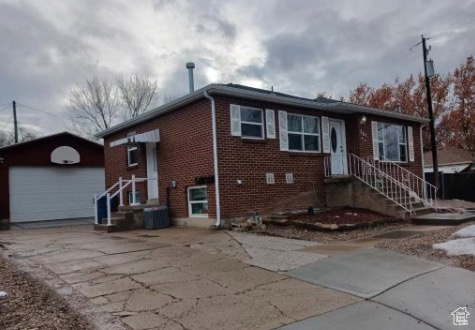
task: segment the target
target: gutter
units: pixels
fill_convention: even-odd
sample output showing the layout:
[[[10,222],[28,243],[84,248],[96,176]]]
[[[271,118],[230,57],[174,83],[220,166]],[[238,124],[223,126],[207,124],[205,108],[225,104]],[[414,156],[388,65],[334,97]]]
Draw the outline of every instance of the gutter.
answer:
[[[115,126],[107,129],[95,135],[96,138],[102,138],[143,122],[147,121],[186,105],[203,97],[204,92],[208,96],[212,94],[246,98],[252,100],[272,102],[278,104],[330,111],[344,114],[361,113],[387,117],[422,123],[428,123],[430,120],[426,118],[422,118],[400,113],[372,108],[338,101],[333,103],[323,103],[312,100],[304,100],[295,98],[280,96],[272,93],[266,94],[259,92],[241,89],[235,87],[219,84],[210,84],[196,91],[159,107],[146,112],[140,116],[130,119]]]
[[[333,103],[323,103],[311,100],[305,100],[289,98],[284,97],[270,93],[266,94],[252,91],[244,90],[224,85],[212,84],[205,87],[209,94],[215,94],[238,97],[243,97],[254,100],[261,101],[265,101],[293,106],[297,105],[306,108],[324,110],[330,111],[335,110],[339,113],[347,114],[356,112],[406,120],[413,122],[426,123],[430,121],[428,118],[417,117],[410,115],[384,110],[348,103],[338,101]]]
[[[215,190],[216,212],[216,221],[215,226],[220,228],[221,224],[220,196],[219,184],[218,163],[217,133],[216,120],[216,113],[215,100],[208,94],[207,90],[204,90],[204,97],[211,101],[212,125],[213,152],[214,173],[215,179]]]

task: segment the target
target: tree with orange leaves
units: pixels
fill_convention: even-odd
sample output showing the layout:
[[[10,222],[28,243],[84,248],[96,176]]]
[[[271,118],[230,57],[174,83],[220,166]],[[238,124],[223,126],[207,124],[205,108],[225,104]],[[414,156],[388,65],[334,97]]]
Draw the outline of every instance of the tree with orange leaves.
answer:
[[[434,117],[436,128],[436,140],[439,145],[452,145],[471,150],[475,150],[475,68],[474,59],[471,55],[462,66],[456,69],[453,74],[447,74],[446,76],[436,75],[430,79]],[[350,93],[349,102],[391,111],[397,111],[421,117],[428,117],[427,102],[424,76],[420,73],[416,79],[413,75],[403,81],[396,79],[393,84],[385,84],[378,88],[374,88],[365,83],[361,83]],[[425,129],[423,135],[423,141],[425,149],[430,149],[430,140],[429,131]]]

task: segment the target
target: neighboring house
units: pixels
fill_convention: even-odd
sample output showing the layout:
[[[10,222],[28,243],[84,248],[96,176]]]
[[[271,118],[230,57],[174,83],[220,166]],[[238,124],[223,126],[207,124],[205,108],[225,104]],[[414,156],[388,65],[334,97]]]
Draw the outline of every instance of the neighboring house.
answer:
[[[329,203],[326,182],[333,177],[347,177],[351,174],[370,185],[372,178],[386,178],[378,168],[382,160],[399,165],[405,176],[422,176],[421,126],[428,120],[400,113],[380,110],[324,98],[310,99],[234,84],[212,84],[102,132],[97,136],[104,139],[106,186],[111,188],[120,178],[130,180],[132,176],[159,179],[136,184],[137,196],[131,196],[131,185],[124,189],[125,203],[153,201],[162,204],[169,204],[171,217],[175,219],[195,219],[195,223],[219,225],[222,221],[246,218],[254,212],[265,215],[281,211],[302,209],[319,206],[317,200],[333,205],[338,204],[361,205],[354,201],[339,200]]]
[[[475,152],[455,147],[444,147],[437,150],[438,166],[438,171],[447,174],[466,172],[475,172],[475,167],[474,163],[475,161]],[[433,173],[432,151],[424,152],[424,173]]]
[[[69,133],[65,132],[0,148],[0,217],[3,228],[9,228],[9,223],[72,218],[90,217],[94,215],[93,194],[104,189],[104,163],[103,146]]]

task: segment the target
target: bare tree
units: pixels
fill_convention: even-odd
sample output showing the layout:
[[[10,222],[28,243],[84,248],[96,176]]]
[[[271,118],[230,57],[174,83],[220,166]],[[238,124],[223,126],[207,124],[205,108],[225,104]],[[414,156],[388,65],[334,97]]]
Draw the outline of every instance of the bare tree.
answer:
[[[149,74],[146,73],[142,75],[134,74],[127,78],[121,77],[116,80],[118,90],[118,94],[123,107],[123,119],[127,119],[135,117],[146,111],[157,95],[158,85],[157,80],[152,80]]]
[[[134,74],[127,78],[118,78],[114,80],[96,77],[86,81],[84,85],[77,85],[75,89],[70,92],[70,107],[69,116],[73,124],[73,130],[79,134],[91,138],[96,134],[123,120],[126,120],[137,116],[146,111],[150,105],[154,104],[158,95],[158,85],[157,81],[151,79],[149,74],[138,75]]]
[[[86,81],[84,85],[77,85],[75,89],[70,93],[70,117],[74,124],[74,128],[77,132],[91,136],[108,128],[113,124],[117,117],[120,106],[118,94],[112,82],[106,78],[93,77],[92,79]]]
[[[18,142],[23,142],[35,139],[38,138],[36,134],[22,127],[18,127]],[[13,144],[14,144],[15,139],[14,134],[13,132],[0,131],[0,147],[7,146]]]

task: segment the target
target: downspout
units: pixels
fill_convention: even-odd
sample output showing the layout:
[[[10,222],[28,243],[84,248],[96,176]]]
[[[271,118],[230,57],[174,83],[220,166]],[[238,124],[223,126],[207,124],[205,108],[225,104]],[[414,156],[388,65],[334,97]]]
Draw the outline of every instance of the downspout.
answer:
[[[216,211],[216,221],[215,226],[218,227],[221,225],[221,221],[220,198],[219,182],[218,167],[218,159],[217,138],[216,117],[216,113],[215,100],[208,94],[206,90],[204,92],[204,96],[211,101],[212,125],[213,152],[214,173],[215,181],[215,189]]]

